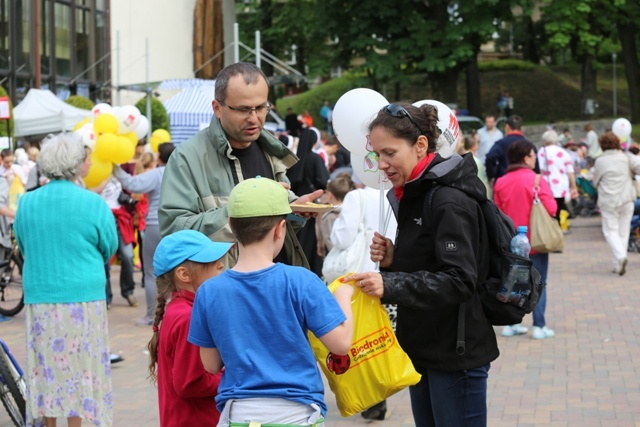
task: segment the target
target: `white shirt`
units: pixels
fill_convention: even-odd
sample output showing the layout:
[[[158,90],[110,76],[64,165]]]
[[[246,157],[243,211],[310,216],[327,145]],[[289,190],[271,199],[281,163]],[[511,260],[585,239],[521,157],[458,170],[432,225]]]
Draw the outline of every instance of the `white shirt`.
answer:
[[[363,221],[367,235],[367,255],[373,236],[373,232],[377,231],[394,241],[396,232],[397,224],[395,216],[391,210],[385,191],[384,198],[384,208],[389,218],[387,229],[385,233],[380,232],[380,190],[374,189],[366,186],[364,189],[351,190],[344,198],[340,215],[335,221],[331,233],[331,240],[334,246],[343,249],[348,247],[355,239],[358,229],[361,213],[361,202],[364,209]],[[374,271],[375,267],[375,263],[371,261],[369,256],[364,256],[359,272]]]
[[[490,131],[484,126],[477,131],[479,139],[478,149],[476,155],[480,161],[484,164],[486,156],[496,141],[497,141],[503,138],[503,134],[496,126]]]

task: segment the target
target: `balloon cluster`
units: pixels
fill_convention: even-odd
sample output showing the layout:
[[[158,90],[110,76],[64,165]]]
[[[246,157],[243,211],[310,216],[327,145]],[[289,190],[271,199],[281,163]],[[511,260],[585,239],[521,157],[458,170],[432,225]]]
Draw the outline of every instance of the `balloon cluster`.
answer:
[[[369,139],[369,126],[381,109],[389,104],[386,98],[374,90],[363,88],[357,88],[347,92],[338,99],[333,110],[332,124],[337,138],[344,147],[351,152],[351,163],[356,177],[367,186],[378,189],[382,187],[386,189],[391,188],[391,184],[386,176],[378,167],[378,156],[372,150]],[[412,105],[419,107],[424,104],[434,105],[438,111],[438,121],[437,125],[441,133],[436,145],[438,153],[443,157],[448,157],[453,154],[460,139],[460,130],[456,116],[448,106],[436,100],[421,100]]]
[[[110,176],[114,164],[120,164],[128,162],[133,158],[138,141],[145,138],[149,130],[150,124],[147,118],[141,114],[138,108],[132,105],[128,105],[120,107],[114,107],[105,103],[99,103],[94,106],[89,117],[77,123],[74,128],[74,132],[91,151],[91,160],[92,164],[88,174],[84,179],[87,187],[92,188],[97,186]],[[159,143],[171,141],[170,133],[163,129],[158,129],[151,135],[150,148],[157,153]]]

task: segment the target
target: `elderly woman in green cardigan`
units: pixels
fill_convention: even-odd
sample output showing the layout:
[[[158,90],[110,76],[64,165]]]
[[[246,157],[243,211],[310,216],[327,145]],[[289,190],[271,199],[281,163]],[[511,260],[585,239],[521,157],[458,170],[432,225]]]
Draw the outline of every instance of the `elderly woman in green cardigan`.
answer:
[[[27,193],[21,198],[14,226],[18,245],[24,256],[23,283],[26,308],[27,362],[26,376],[27,388],[27,426],[43,419],[47,426],[56,425],[56,418],[66,418],[69,426],[92,425],[108,426],[112,424],[112,399],[109,351],[109,339],[104,287],[106,279],[104,265],[117,249],[117,234],[112,213],[100,196],[75,184],[87,155],[84,145],[70,134],[61,134],[44,141],[38,163],[40,170],[50,181],[39,189]]]

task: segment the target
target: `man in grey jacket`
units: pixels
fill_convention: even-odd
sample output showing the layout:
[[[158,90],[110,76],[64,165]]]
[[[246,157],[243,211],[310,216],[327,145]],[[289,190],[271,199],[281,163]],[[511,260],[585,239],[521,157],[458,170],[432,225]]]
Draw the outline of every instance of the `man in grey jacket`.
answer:
[[[160,232],[164,236],[183,229],[199,230],[215,241],[231,242],[236,241],[227,223],[227,207],[229,193],[240,181],[258,176],[274,179],[289,189],[286,171],[298,161],[297,157],[283,144],[271,134],[263,129],[266,117],[271,107],[268,101],[268,78],[252,63],[236,63],[225,68],[217,75],[214,100],[212,104],[214,115],[209,126],[179,146],[167,165],[162,185],[159,213]],[[283,251],[275,260],[309,268],[291,224],[287,223],[288,231]],[[299,197],[290,191],[289,200],[301,204],[315,200],[322,194],[322,189],[313,193]],[[228,253],[227,265],[233,265],[237,251],[233,250]]]

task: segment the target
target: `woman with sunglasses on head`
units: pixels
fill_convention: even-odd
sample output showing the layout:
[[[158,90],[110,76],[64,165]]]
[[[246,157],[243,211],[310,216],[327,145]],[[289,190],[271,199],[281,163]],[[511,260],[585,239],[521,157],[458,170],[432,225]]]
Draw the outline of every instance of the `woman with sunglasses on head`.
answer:
[[[381,298],[382,302],[398,305],[397,339],[423,378],[417,385],[410,387],[411,406],[416,426],[486,426],[486,390],[490,362],[497,358],[499,353],[493,328],[484,315],[477,287],[488,271],[488,243],[485,225],[478,202],[486,199],[486,188],[479,179],[472,155],[454,155],[445,159],[436,153],[439,135],[437,109],[429,104],[418,107],[406,104],[390,104],[382,109],[369,126],[371,145],[379,157],[379,165],[395,188],[387,194],[399,226],[395,243],[376,232],[370,251],[372,261],[380,263],[380,272],[355,273],[345,279],[354,280],[366,294]],[[464,314],[465,348],[457,345],[459,312]]]

